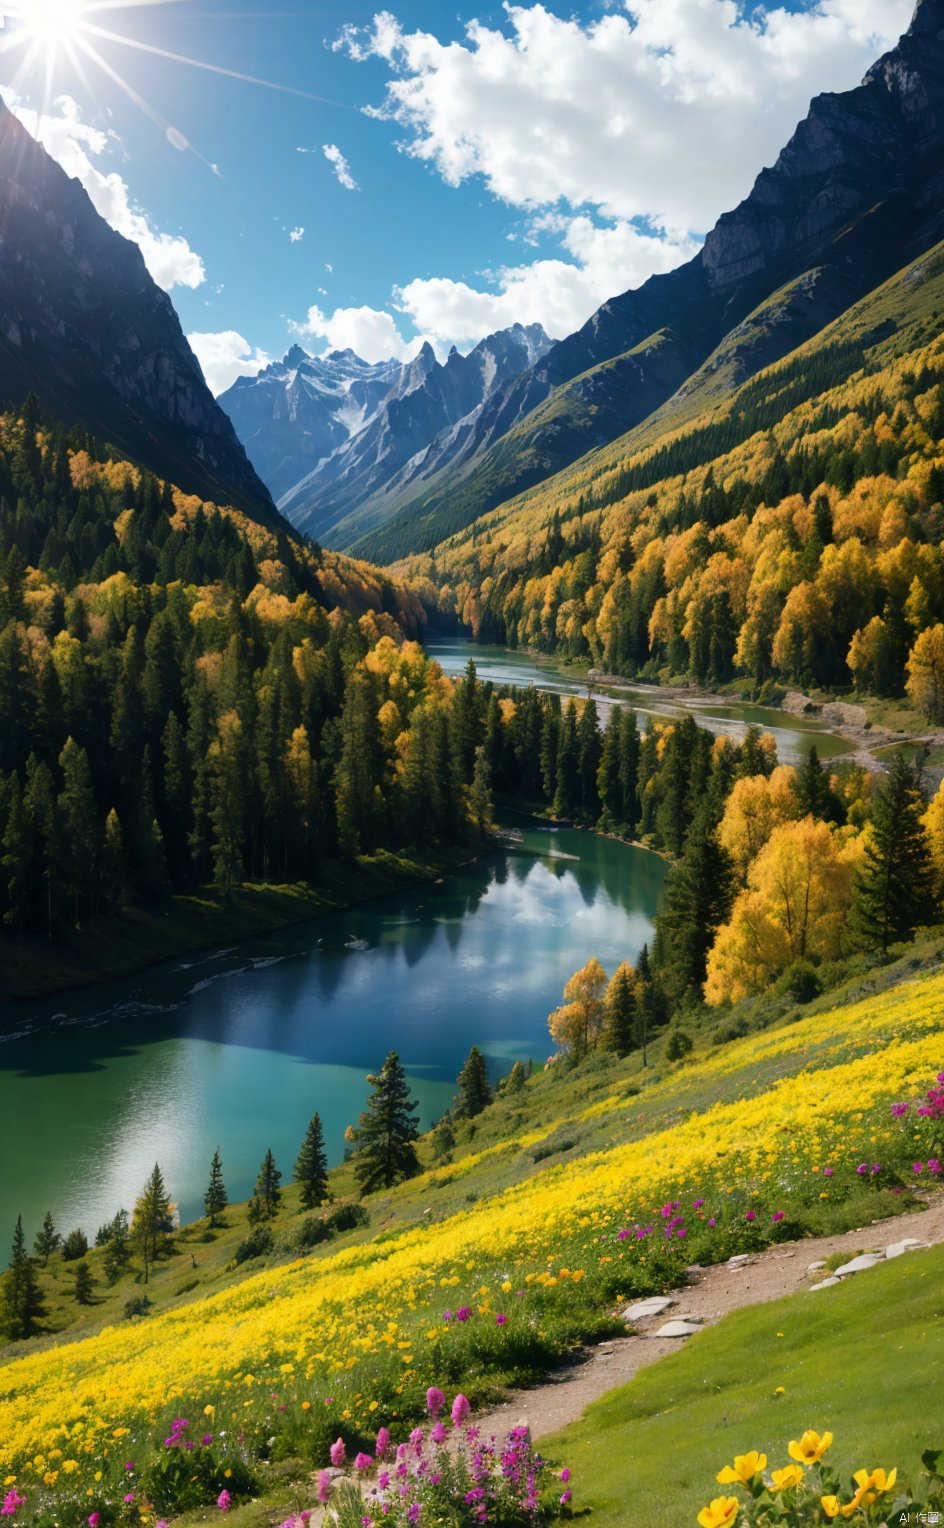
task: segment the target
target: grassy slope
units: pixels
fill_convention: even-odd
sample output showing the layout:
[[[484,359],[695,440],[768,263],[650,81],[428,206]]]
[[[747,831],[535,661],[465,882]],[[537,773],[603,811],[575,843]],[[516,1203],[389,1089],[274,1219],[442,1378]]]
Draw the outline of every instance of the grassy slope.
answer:
[[[576,1507],[591,1509],[594,1528],[622,1528],[629,1520],[653,1528],[683,1528],[709,1499],[721,1493],[714,1476],[735,1454],[754,1449],[767,1453],[770,1469],[789,1463],[785,1445],[809,1427],[836,1434],[832,1454],[846,1478],[857,1467],[894,1466],[918,1485],[922,1450],[944,1444],[944,1420],[934,1394],[944,1355],[944,1248],[902,1258],[814,1297],[806,1291],[772,1303],[735,1312],[588,1409],[580,1422],[541,1443],[546,1457],[572,1468]]]
[[[129,908],[88,921],[80,929],[64,928],[55,941],[0,935],[0,1001],[34,996],[120,977],[179,954],[289,926],[430,879],[469,859],[470,849],[442,847],[421,853],[385,852],[361,858],[355,866],[325,865],[321,884],[243,884],[236,889],[228,905],[212,886],[188,895],[176,895],[155,909]]]

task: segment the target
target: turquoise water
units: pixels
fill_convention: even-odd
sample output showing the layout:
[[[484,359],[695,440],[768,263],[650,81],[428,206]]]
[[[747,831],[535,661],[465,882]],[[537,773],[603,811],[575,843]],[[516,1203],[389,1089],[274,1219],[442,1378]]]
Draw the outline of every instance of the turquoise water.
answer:
[[[332,1162],[342,1159],[344,1127],[355,1121],[369,1090],[366,1077],[393,1047],[401,1053],[426,1126],[451,1103],[457,1072],[473,1042],[482,1048],[496,1077],[520,1057],[543,1061],[551,1049],[546,1022],[569,975],[595,953],[610,971],[622,959],[632,960],[650,936],[666,867],[655,855],[575,830],[525,830],[520,848],[484,857],[445,879],[222,950],[165,963],[127,980],[39,1002],[0,1005],[0,1232],[21,1212],[30,1238],[48,1207],[63,1230],[79,1224],[91,1234],[122,1205],[129,1209],[156,1159],[185,1221],[199,1216],[212,1151],[219,1143],[231,1198],[249,1197],[263,1153],[270,1144],[287,1181],[308,1119],[319,1110]]]
[[[796,764],[805,760],[811,745],[815,744],[822,759],[834,758],[851,751],[852,745],[813,719],[788,717],[779,710],[694,696],[683,700],[660,696],[656,687],[633,685],[628,681],[603,693],[594,690],[594,697],[604,721],[613,704],[631,705],[641,717],[679,717],[691,712],[699,723],[716,734],[740,738],[749,725],[757,725],[774,736],[780,762]],[[436,637],[426,642],[426,651],[439,662],[447,674],[461,674],[470,657],[474,660],[480,680],[523,687],[533,684],[542,690],[563,695],[587,695],[587,680],[561,664],[492,646],[478,645],[464,638]]]

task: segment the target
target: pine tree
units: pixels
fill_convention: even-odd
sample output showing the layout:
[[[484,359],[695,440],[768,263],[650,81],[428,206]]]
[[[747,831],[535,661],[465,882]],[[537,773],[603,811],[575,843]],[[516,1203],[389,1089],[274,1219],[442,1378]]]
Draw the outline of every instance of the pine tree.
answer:
[[[131,1227],[131,1240],[142,1259],[144,1270],[144,1282],[148,1283],[150,1267],[156,1259],[167,1248],[169,1236],[173,1229],[172,1206],[164,1184],[163,1176],[160,1166],[156,1163],[135,1206]]]
[[[103,1262],[105,1274],[110,1284],[116,1283],[127,1267],[131,1259],[131,1248],[129,1232],[129,1220],[127,1212],[121,1208],[117,1213],[109,1228],[110,1233],[106,1243]]]
[[[47,1210],[41,1228],[34,1241],[34,1252],[42,1259],[43,1267],[47,1266],[49,1256],[61,1245],[62,1237],[56,1229],[51,1211]]]
[[[622,715],[619,707],[612,706],[604,732],[597,781],[597,787],[601,805],[600,828],[604,831],[610,831],[623,824],[623,794],[621,780],[621,739]]]
[[[45,1310],[35,1269],[27,1253],[21,1217],[18,1217],[14,1234],[9,1269],[4,1277],[0,1305],[0,1325],[11,1340],[22,1340],[34,1334],[39,1328],[38,1323]]]
[[[373,1090],[356,1129],[358,1148],[355,1159],[355,1172],[363,1196],[379,1187],[388,1187],[419,1172],[419,1163],[415,1147],[419,1131],[413,1116],[420,1106],[410,1098],[405,1073],[396,1051],[388,1055],[379,1074],[367,1076]]]
[[[514,1064],[505,1081],[505,1093],[512,1096],[523,1090],[527,1076],[526,1069],[519,1059]]]
[[[323,1129],[318,1112],[313,1115],[302,1143],[293,1173],[294,1180],[301,1185],[301,1204],[306,1209],[316,1208],[329,1199],[327,1156],[325,1152]]]
[[[871,829],[865,843],[863,862],[854,882],[853,916],[864,945],[886,952],[891,943],[911,937],[917,927],[934,916],[933,873],[928,839],[921,819],[926,807],[917,773],[900,752],[896,754],[887,775],[874,794]]]
[[[473,775],[469,800],[472,817],[478,833],[483,836],[490,824],[493,810],[491,790],[492,772],[484,746],[480,745],[475,749]]]
[[[488,1081],[486,1060],[484,1056],[477,1046],[473,1045],[458,1077],[459,1094],[456,1109],[457,1116],[465,1118],[473,1118],[492,1102],[492,1091]]]
[[[618,967],[610,981],[604,999],[604,1018],[601,1040],[603,1048],[619,1057],[629,1055],[636,1043],[637,1006],[636,1001],[636,973],[631,965],[624,961]]]
[[[795,789],[800,808],[800,816],[809,815],[829,821],[837,821],[840,815],[838,802],[830,786],[829,776],[821,765],[817,748],[813,744],[809,750],[805,764],[798,772]]]
[[[94,796],[87,753],[69,737],[59,758],[64,783],[57,802],[59,880],[65,892],[72,898],[74,925],[79,926],[81,898],[91,898],[97,884],[97,862],[102,840],[102,833]]]
[[[90,1267],[86,1262],[82,1261],[75,1267],[74,1296],[77,1303],[83,1305],[88,1305],[92,1303],[92,1294],[94,1282]]]
[[[208,1185],[204,1198],[205,1211],[211,1227],[216,1227],[220,1215],[228,1205],[228,1196],[223,1177],[220,1149],[217,1147],[212,1158]]]
[[[280,1184],[282,1175],[276,1164],[271,1148],[268,1148],[261,1164],[253,1198],[250,1202],[249,1219],[254,1223],[268,1221],[277,1215],[281,1200]]]
[[[730,915],[735,889],[733,862],[715,834],[700,818],[691,829],[682,856],[670,868],[664,887],[662,907],[657,917],[658,965],[662,984],[671,1002],[677,1002],[690,990],[699,996],[707,973],[707,957],[717,931]]]

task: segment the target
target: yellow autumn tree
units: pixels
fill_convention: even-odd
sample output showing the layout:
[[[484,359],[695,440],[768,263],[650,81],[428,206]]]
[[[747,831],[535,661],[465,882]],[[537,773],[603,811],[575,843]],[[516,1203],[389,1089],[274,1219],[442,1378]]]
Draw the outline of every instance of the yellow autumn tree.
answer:
[[[708,1003],[721,1004],[762,990],[798,959],[834,959],[846,950],[854,870],[861,853],[862,839],[811,817],[777,826],[748,872],[747,886],[736,899],[729,922],[720,929],[709,955],[705,993]]]
[[[944,782],[943,780],[922,819],[922,823],[928,838],[939,898],[944,898]]]
[[[762,775],[750,776],[737,780],[728,798],[718,832],[719,841],[731,856],[741,883],[746,881],[749,868],[767,842],[776,827],[799,816],[800,809],[795,789],[797,774],[793,766],[779,765],[768,778]]]
[[[564,1004],[551,1014],[548,1021],[551,1036],[560,1047],[582,1055],[595,1046],[600,1036],[603,1024],[607,976],[597,957],[592,957],[585,966],[573,974],[564,987]]]
[[[939,724],[944,722],[944,625],[936,624],[921,632],[907,661],[906,691],[932,723]]]

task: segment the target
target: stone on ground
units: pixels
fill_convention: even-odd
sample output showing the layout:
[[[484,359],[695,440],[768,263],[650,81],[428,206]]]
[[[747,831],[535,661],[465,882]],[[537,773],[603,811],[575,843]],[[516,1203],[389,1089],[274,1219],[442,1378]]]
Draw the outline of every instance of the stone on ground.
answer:
[[[673,1320],[664,1324],[654,1335],[660,1338],[683,1338],[697,1333],[702,1329],[701,1325],[691,1320]]]
[[[879,1254],[867,1253],[855,1257],[849,1262],[835,1269],[835,1276],[839,1279],[865,1271],[875,1266],[885,1259]]]
[[[672,1297],[652,1297],[638,1302],[626,1308],[622,1313],[622,1319],[626,1321],[633,1321],[651,1319],[677,1303]]]
[[[893,1259],[911,1251],[928,1248],[931,1244],[912,1238],[907,1238],[887,1246],[885,1253],[886,1259]]]

